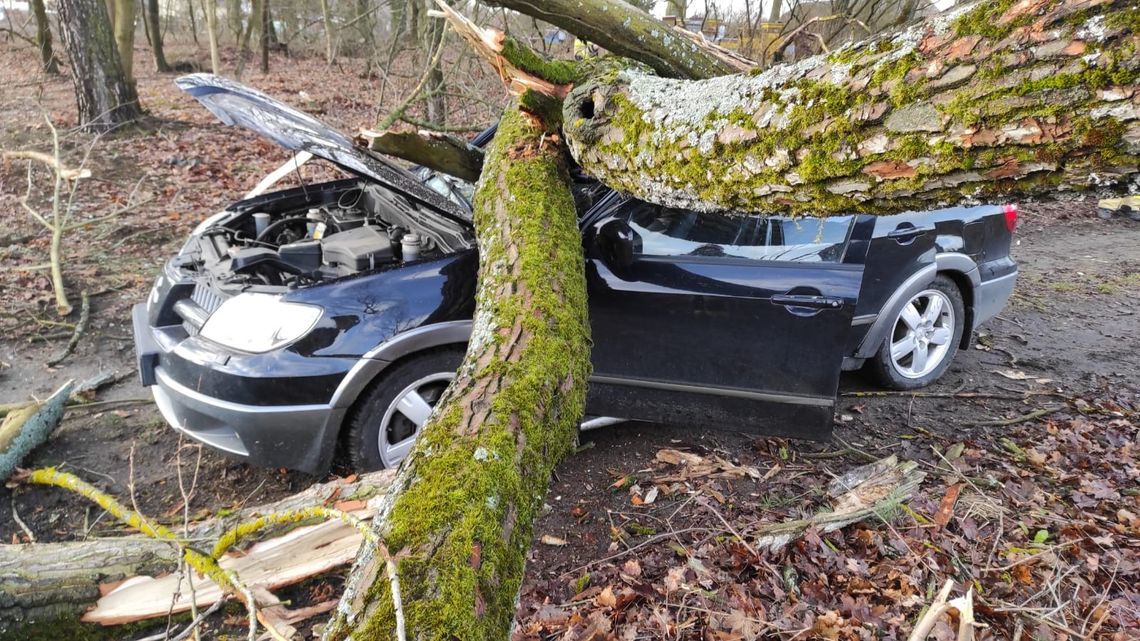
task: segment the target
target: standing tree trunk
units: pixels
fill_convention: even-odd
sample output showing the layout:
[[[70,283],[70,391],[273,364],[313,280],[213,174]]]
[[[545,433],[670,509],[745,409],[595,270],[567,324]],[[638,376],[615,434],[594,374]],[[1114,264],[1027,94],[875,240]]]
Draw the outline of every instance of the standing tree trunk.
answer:
[[[163,73],[172,71],[165,58],[163,47],[163,36],[160,23],[159,4],[158,0],[146,0],[146,14],[145,18],[149,26],[148,30],[151,34],[151,44],[157,72]]]
[[[61,0],[59,4],[61,35],[71,63],[73,80],[77,100],[79,123],[89,130],[107,130],[140,117],[141,112],[133,84],[129,82],[120,62],[111,25],[102,0]]]
[[[193,41],[196,47],[200,45],[195,15],[195,11],[194,0],[187,0],[187,13],[188,13],[191,31]]]
[[[206,18],[208,42],[211,62],[211,70],[213,74],[221,74],[221,65],[218,41],[217,9],[216,0],[202,0],[202,8]]]
[[[424,50],[427,58],[432,66],[428,74],[424,89],[426,97],[426,111],[427,121],[433,124],[443,126],[447,121],[447,97],[445,93],[445,81],[442,69],[442,56],[434,55],[438,48],[444,46],[443,42],[445,34],[446,25],[440,20],[432,20],[427,27]]]
[[[776,23],[780,21],[782,6],[782,0],[772,0],[772,4],[768,20],[769,22]]]
[[[55,75],[59,74],[58,62],[55,57],[52,42],[51,26],[46,11],[44,0],[31,0],[30,4],[36,23],[36,33],[35,42],[40,53],[42,70],[48,74]]]
[[[260,0],[260,10],[259,21],[260,27],[259,40],[260,62],[260,70],[263,74],[268,73],[268,69],[270,36],[271,29],[269,0]]]
[[[330,66],[334,64],[335,60],[334,31],[332,17],[329,0],[321,0],[320,2],[325,33],[326,49],[326,61]]]
[[[133,70],[133,50],[135,29],[136,7],[134,0],[113,0],[115,8],[112,18],[113,22],[114,36],[124,76],[127,82],[133,85],[134,81]]]

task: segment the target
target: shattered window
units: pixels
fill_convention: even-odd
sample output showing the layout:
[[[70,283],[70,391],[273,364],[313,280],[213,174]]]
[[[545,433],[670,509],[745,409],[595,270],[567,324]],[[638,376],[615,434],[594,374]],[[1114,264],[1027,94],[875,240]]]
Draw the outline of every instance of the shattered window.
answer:
[[[633,245],[641,256],[674,257],[680,256],[737,258],[750,260],[812,262],[840,262],[842,258],[849,231],[854,220],[853,216],[832,217],[823,219],[782,217],[750,214],[700,213],[689,210],[663,207],[633,201],[625,212],[628,223],[637,236]]]

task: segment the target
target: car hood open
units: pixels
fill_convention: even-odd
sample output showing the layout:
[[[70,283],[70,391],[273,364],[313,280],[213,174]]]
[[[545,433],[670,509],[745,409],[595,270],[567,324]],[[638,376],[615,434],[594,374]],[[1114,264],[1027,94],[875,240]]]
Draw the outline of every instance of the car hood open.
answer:
[[[423,184],[411,173],[387,160],[378,157],[354,145],[351,139],[326,124],[255,89],[213,74],[198,73],[179,77],[176,85],[197,100],[225,124],[239,126],[256,133],[293,152],[305,151],[331,162],[352,173],[379,183],[439,211],[469,226],[471,213]]]

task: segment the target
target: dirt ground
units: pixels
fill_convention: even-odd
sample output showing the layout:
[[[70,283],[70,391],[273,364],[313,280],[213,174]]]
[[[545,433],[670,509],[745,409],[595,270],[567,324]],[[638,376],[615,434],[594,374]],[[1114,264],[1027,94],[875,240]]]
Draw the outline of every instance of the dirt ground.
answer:
[[[1089,201],[1024,205],[1014,253],[1022,271],[1012,304],[978,333],[975,347],[959,355],[943,381],[918,394],[883,394],[857,374],[844,375],[832,443],[805,443],[683,426],[625,424],[582,435],[582,449],[559,466],[536,531],[519,611],[517,638],[626,638],[745,639],[765,632],[835,638],[902,637],[946,577],[975,585],[985,638],[1136,638],[1140,565],[1136,410],[1140,405],[1140,222],[1098,220]],[[142,202],[114,225],[78,230],[67,276],[76,306],[80,287],[92,294],[94,320],[77,349],[56,368],[44,365],[65,344],[71,329],[52,310],[43,236],[17,203],[26,188],[24,164],[0,166],[0,296],[5,301],[0,320],[0,403],[46,396],[64,381],[109,373],[120,379],[86,405],[70,409],[56,435],[27,462],[29,466],[60,465],[122,498],[133,494],[143,512],[174,521],[182,502],[178,471],[199,478],[189,504],[196,515],[272,500],[320,480],[294,473],[250,467],[185,443],[163,421],[134,376],[129,305],[142,300],[159,266],[200,217],[227,203],[286,157],[267,144],[210,123],[210,115],[168,88],[170,77],[143,76],[139,91],[155,119],[141,131],[123,132],[98,142],[92,156],[97,178],[80,190],[78,219],[94,219],[126,203]],[[783,551],[754,553],[746,543],[751,528],[820,510],[822,482],[857,465],[889,454],[919,462],[928,477],[906,509],[830,536],[815,532]],[[18,514],[40,542],[122,533],[99,509],[59,490],[0,487],[0,541],[18,542],[28,537],[8,514]],[[0,80],[13,80],[0,105],[0,148],[44,147],[49,131],[33,116],[41,103],[62,128],[75,121],[67,80],[27,85],[28,51],[0,51]],[[372,107],[328,88],[297,95],[295,76],[251,77],[254,84],[350,127],[370,119]],[[754,468],[762,478],[658,480],[676,472],[655,457],[667,447]],[[937,528],[930,521],[954,484],[974,490],[974,506]],[[67,134],[67,157],[79,158],[91,139]],[[1074,580],[1073,566],[1086,566],[1084,584]],[[564,546],[539,543],[543,535],[559,538]]]

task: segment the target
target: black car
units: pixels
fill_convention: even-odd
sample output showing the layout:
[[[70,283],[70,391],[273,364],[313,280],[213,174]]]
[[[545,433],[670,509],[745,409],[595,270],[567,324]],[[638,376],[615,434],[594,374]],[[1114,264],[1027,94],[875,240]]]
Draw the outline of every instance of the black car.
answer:
[[[147,302],[134,308],[134,330],[141,377],[171,426],[208,445],[258,464],[321,472],[342,446],[358,469],[392,466],[404,456],[457,367],[471,332],[477,264],[467,184],[426,170],[411,173],[354,145],[351,140],[314,119],[249,88],[207,74],[181,78],[178,83],[225,122],[246,127],[293,151],[308,151],[354,174],[350,179],[293,188],[240,201],[203,222],[159,275]],[[962,207],[881,217],[854,215],[818,219],[775,216],[702,214],[639,202],[582,179],[573,187],[580,209],[594,347],[585,429],[631,419],[813,439],[829,437],[840,371],[867,367],[892,389],[918,388],[939,378],[978,325],[1000,312],[1011,293],[1018,270],[1009,253],[1017,212],[1013,206]]]

